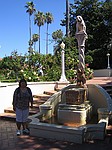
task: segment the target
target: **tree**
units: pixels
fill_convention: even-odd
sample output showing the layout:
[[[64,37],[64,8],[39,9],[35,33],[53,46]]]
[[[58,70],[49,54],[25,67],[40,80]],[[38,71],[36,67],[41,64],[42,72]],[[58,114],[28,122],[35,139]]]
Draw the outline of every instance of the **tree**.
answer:
[[[52,23],[53,19],[53,17],[51,13],[49,12],[48,11],[45,15],[46,17],[45,22],[47,23],[47,27],[46,38],[46,54],[48,54],[48,34],[49,36],[48,29],[48,25]]]
[[[66,0],[66,36],[69,37],[69,31],[70,33],[69,28],[69,0]]]
[[[36,44],[37,40],[38,42],[39,36],[38,34],[33,34],[32,36],[32,40],[34,44],[34,49],[35,51]]]
[[[43,24],[44,26],[45,20],[45,16],[43,12],[37,11],[39,12],[35,13],[34,22],[35,25],[36,23],[39,28],[39,54],[40,52],[40,28]]]
[[[32,46],[32,42],[31,38],[32,34],[31,27],[31,18],[32,14],[37,10],[34,8],[34,6],[33,2],[26,2],[26,4],[25,8],[27,9],[26,12],[29,13],[29,30],[30,36],[29,45]]]
[[[102,2],[98,0],[77,0],[78,1],[74,1],[74,4],[70,4],[70,13],[69,11],[70,16],[70,20],[69,24],[70,28],[70,35],[74,37],[75,36],[76,28],[76,17],[77,15],[81,15],[83,18],[85,22],[87,29],[88,38],[86,41],[85,53],[92,54],[93,60],[94,60],[92,64],[91,65],[92,68],[96,69],[101,68],[105,68],[106,66],[106,62],[105,58],[106,56],[107,50],[109,50],[108,46],[111,42],[112,30],[112,14],[111,16],[112,8],[112,2],[108,1],[102,1]],[[62,20],[62,25],[64,25],[65,27],[66,17],[65,20]],[[101,65],[99,62],[99,57],[101,60]],[[95,52],[95,56],[94,54]],[[96,58],[97,56],[97,60]]]
[[[55,54],[57,50],[57,45],[56,47],[57,42],[61,40],[63,36],[63,32],[60,28],[59,30],[55,31],[52,33],[52,37],[55,42],[54,50],[54,54]]]
[[[63,35],[63,31],[60,29],[58,30],[53,32],[52,35],[53,40],[56,42],[60,39],[62,39]]]

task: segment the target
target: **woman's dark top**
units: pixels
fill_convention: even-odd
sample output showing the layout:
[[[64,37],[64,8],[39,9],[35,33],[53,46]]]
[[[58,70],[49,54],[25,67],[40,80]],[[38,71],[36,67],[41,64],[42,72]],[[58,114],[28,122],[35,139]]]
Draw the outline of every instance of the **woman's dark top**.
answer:
[[[26,87],[28,88],[23,92],[20,88],[19,86],[14,92],[13,99],[13,104],[12,102],[13,106],[13,107],[24,110],[25,109],[29,108],[29,102],[31,102],[32,104],[33,100],[32,93],[30,89],[31,88]]]

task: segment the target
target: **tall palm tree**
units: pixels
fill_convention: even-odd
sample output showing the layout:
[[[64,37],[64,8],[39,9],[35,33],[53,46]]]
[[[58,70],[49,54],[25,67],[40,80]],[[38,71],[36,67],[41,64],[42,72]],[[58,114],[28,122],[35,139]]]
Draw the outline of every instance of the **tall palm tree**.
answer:
[[[53,17],[51,13],[49,12],[48,12],[45,14],[46,18],[45,22],[47,23],[47,27],[46,38],[46,54],[48,54],[48,28],[49,24],[51,24],[53,20]]]
[[[36,44],[37,40],[38,42],[39,36],[38,34],[34,34],[33,33],[32,38],[34,45],[34,49],[35,51]]]
[[[44,26],[45,20],[45,16],[43,12],[37,11],[39,12],[35,13],[34,22],[35,25],[36,23],[39,28],[39,54],[40,52],[40,28],[43,24]]]
[[[25,8],[27,9],[26,12],[29,13],[29,28],[30,38],[29,43],[30,47],[32,44],[31,35],[32,37],[31,24],[31,18],[32,14],[37,10],[34,8],[34,3],[32,2],[26,2],[26,4]]]

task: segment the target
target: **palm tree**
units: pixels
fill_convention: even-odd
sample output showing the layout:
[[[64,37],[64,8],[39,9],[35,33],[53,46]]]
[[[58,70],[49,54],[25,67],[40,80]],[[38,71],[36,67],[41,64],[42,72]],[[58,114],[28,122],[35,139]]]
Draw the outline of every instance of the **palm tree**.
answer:
[[[29,28],[30,38],[29,42],[30,48],[32,46],[32,42],[31,37],[32,36],[31,29],[31,18],[32,14],[37,10],[34,8],[34,6],[33,2],[26,2],[26,4],[25,8],[27,9],[26,12],[29,13]]]
[[[54,54],[58,53],[55,51],[57,51],[58,44],[57,43],[59,42],[57,41],[61,41],[63,37],[63,31],[60,29],[52,33],[52,37],[55,43],[54,46]],[[57,44],[57,45],[56,45],[56,44]]]
[[[48,12],[45,14],[46,18],[45,22],[47,23],[47,27],[46,38],[46,54],[48,54],[48,25],[52,23],[53,19],[53,17],[51,13],[49,12]]]
[[[55,43],[60,39],[62,39],[63,35],[63,31],[60,29],[58,30],[57,30],[52,33],[52,37],[55,42]]]
[[[40,28],[43,24],[44,26],[45,20],[45,16],[43,12],[37,11],[39,12],[35,13],[34,22],[35,25],[36,23],[39,28],[39,54],[40,52]]]
[[[39,37],[39,35],[38,34],[34,34],[33,33],[32,38],[34,45],[34,49],[35,51],[36,42],[38,41]]]

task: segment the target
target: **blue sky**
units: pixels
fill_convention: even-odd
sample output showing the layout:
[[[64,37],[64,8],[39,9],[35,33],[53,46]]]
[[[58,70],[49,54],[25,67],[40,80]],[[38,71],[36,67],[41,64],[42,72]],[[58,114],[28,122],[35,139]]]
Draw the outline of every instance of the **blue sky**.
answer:
[[[26,13],[26,8],[24,7],[29,0],[7,0],[7,2],[3,0],[1,0],[0,3],[0,47],[0,58],[3,58],[4,56],[8,56],[10,55],[12,51],[17,50],[19,54],[20,54],[24,55],[28,50],[29,30],[28,13]],[[60,26],[61,21],[59,20],[64,19],[64,13],[66,10],[66,0],[33,0],[34,3],[37,10],[41,11],[45,13],[48,12],[52,13],[54,19],[53,23],[49,25],[49,34],[53,34],[51,33],[57,30],[60,29],[65,33],[65,27]],[[41,53],[45,54],[45,47],[46,29],[46,25],[45,25],[41,27]],[[32,33],[37,33],[38,35],[38,28],[35,24],[34,26],[33,17],[32,15]],[[53,44],[50,44],[49,47],[49,53],[53,53]],[[70,3],[72,3],[75,1],[73,0],[69,0]],[[49,39],[53,38],[51,36],[51,35],[49,35]],[[36,49],[38,52],[38,43]]]

